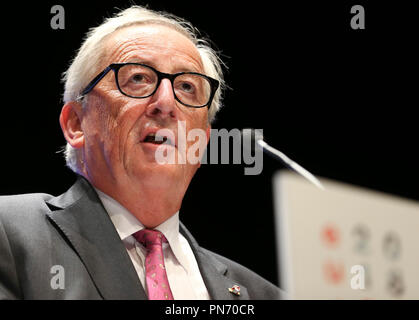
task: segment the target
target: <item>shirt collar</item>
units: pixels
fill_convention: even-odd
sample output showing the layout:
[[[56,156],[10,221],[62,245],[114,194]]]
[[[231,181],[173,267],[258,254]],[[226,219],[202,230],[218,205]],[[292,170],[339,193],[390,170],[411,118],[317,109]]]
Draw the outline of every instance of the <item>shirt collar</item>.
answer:
[[[103,205],[115,227],[118,234],[122,241],[126,240],[133,239],[132,235],[137,232],[145,228],[143,224],[132,214],[116,200],[96,188],[95,189]],[[179,211],[154,229],[160,231],[166,238],[174,255],[181,265],[187,270],[188,268],[188,263],[186,258],[183,253],[180,241],[179,224]]]

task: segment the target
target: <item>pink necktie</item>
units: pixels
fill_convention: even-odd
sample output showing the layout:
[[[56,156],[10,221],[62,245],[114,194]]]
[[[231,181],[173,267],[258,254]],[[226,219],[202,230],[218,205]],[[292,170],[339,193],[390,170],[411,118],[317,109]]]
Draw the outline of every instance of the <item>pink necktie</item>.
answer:
[[[169,285],[164,262],[162,246],[162,242],[167,242],[167,241],[163,234],[159,231],[155,230],[144,229],[135,233],[134,236],[140,243],[144,245],[147,250],[147,253],[145,261],[146,279],[149,300],[173,300],[173,296],[171,291]]]

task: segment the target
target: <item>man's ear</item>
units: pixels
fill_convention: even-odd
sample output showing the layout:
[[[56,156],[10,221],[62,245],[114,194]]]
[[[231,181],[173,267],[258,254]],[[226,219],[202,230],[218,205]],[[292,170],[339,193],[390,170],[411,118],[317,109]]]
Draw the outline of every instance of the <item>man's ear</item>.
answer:
[[[64,105],[61,111],[60,115],[59,120],[64,136],[66,140],[72,147],[77,149],[83,147],[84,143],[84,134],[82,130],[81,123],[82,111],[82,107],[81,103],[74,101],[70,101]]]

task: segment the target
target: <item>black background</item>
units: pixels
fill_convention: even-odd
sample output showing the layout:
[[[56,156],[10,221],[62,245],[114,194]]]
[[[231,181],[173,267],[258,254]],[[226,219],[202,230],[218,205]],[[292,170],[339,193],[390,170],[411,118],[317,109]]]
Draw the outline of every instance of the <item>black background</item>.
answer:
[[[295,1],[285,2],[241,1],[149,1],[151,9],[171,12],[192,22],[202,33],[213,41],[227,66],[225,77],[231,89],[226,92],[224,107],[219,113],[213,127],[228,129],[250,127],[263,129],[267,141],[315,174],[412,199],[419,200],[417,101],[418,86],[417,11],[406,1],[378,1],[374,3],[362,1]],[[129,6],[128,1],[55,1],[2,3],[2,122],[0,129],[3,144],[1,155],[2,176],[0,194],[43,192],[57,195],[65,191],[76,178],[65,166],[62,154],[58,152],[65,143],[58,121],[62,103],[63,86],[60,81],[61,75],[67,68],[86,31],[102,22],[102,18]],[[203,165],[195,177],[185,197],[180,217],[201,245],[242,263],[273,282],[278,283],[275,252],[271,179],[281,165],[265,156],[263,173],[257,176],[245,176],[243,165]],[[358,4],[365,6],[366,30],[351,30],[351,7]],[[50,26],[51,6],[61,4],[65,10],[65,30],[53,30]],[[146,5],[145,0],[135,4]]]

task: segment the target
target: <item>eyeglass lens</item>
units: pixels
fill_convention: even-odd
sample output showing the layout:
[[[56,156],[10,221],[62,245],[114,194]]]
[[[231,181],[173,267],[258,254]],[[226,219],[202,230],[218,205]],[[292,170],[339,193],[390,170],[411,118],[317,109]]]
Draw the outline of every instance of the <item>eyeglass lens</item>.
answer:
[[[128,64],[120,67],[118,74],[118,83],[119,87],[123,93],[133,97],[141,98],[150,96],[156,88],[158,81],[158,76],[153,69],[140,65]],[[211,93],[211,85],[208,79],[198,74],[188,73],[180,74],[174,78],[173,85],[174,92],[177,98],[184,104],[192,106],[201,106],[207,104],[209,101]]]

